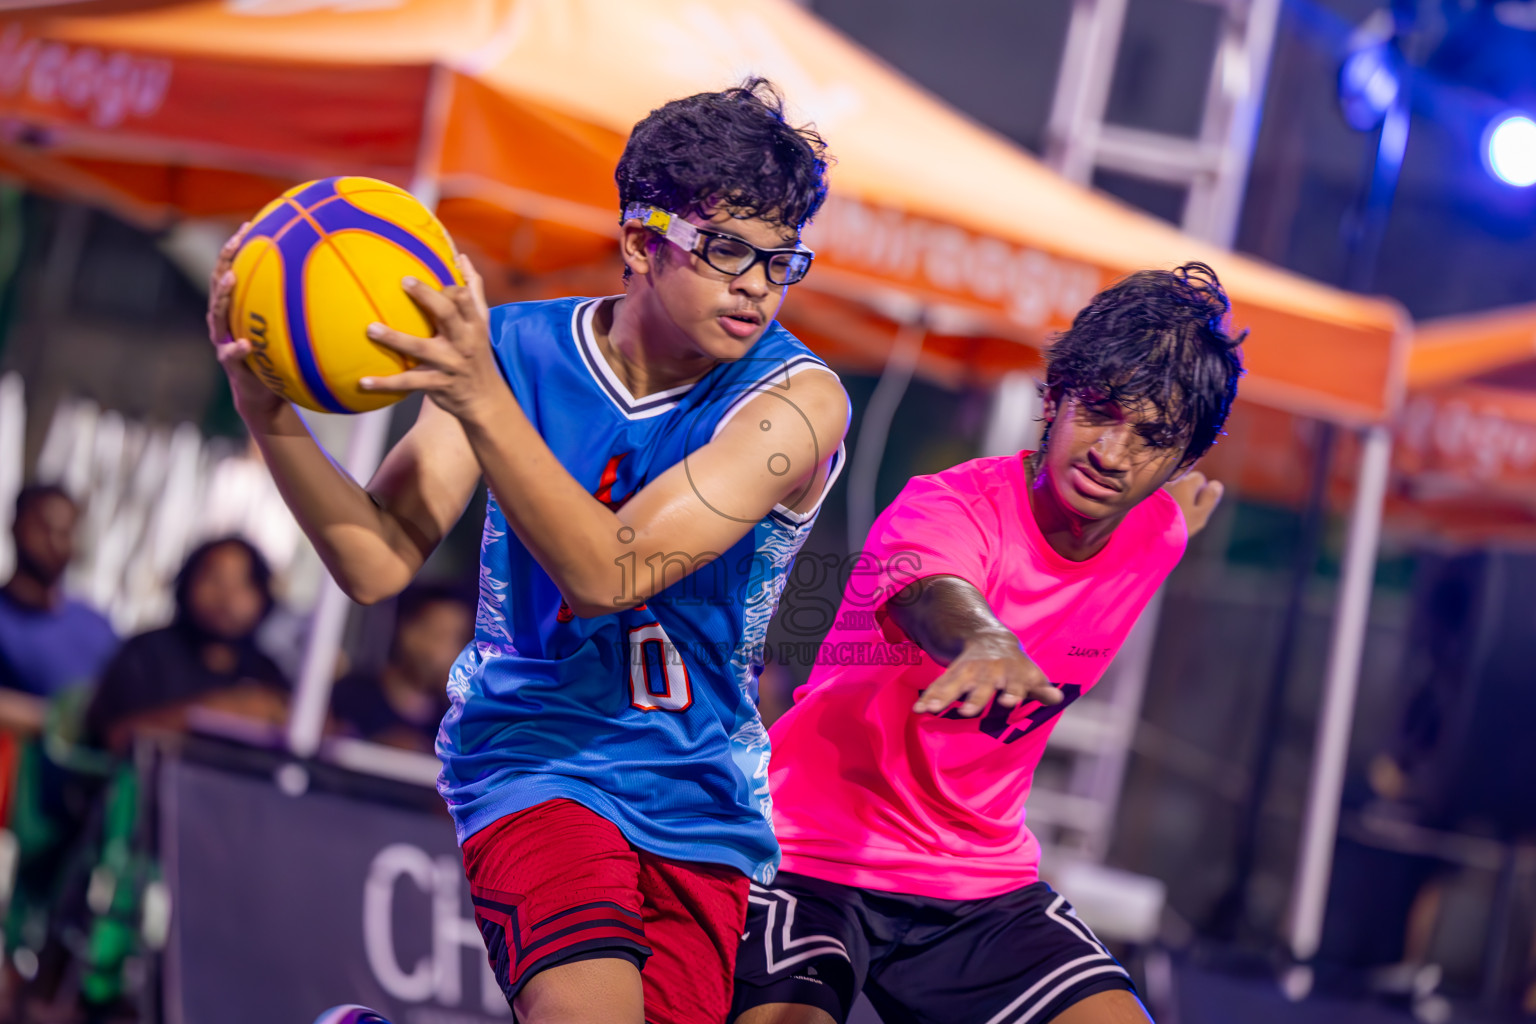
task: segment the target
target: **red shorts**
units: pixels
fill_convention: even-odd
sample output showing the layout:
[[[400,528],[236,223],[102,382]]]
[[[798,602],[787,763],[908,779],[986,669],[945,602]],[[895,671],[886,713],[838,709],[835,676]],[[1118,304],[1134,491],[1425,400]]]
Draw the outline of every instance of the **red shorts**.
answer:
[[[749,881],[740,871],[725,866],[672,860],[632,847],[614,824],[574,801],[558,798],[507,816],[471,836],[462,850],[477,919],[494,973],[509,1003],[535,973],[558,964],[599,957],[627,958],[641,968],[646,1021],[652,1024],[720,1024],[729,1012],[736,955],[746,916]]]

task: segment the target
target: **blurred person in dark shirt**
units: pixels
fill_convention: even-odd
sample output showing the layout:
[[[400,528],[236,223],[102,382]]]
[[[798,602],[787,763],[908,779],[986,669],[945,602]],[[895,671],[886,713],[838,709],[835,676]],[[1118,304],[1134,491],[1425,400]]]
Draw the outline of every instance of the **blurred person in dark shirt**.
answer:
[[[448,706],[446,683],[453,662],[473,636],[475,608],[470,596],[452,586],[424,584],[408,588],[399,597],[394,633],[387,662],[380,670],[353,672],[335,683],[331,708],[333,719],[340,731],[368,740],[428,753],[433,752],[438,726]]]
[[[16,559],[16,570],[0,592],[0,686],[47,698],[94,680],[120,643],[109,623],[98,611],[63,594],[62,578],[75,553],[75,536],[79,515],[78,506],[62,488],[52,485],[31,485],[21,490],[16,499],[13,533]]]
[[[270,568],[260,553],[245,539],[228,537],[207,542],[188,555],[175,585],[176,616],[171,625],[129,639],[108,666],[86,716],[86,734],[109,749],[122,753],[133,733],[144,726],[179,731],[185,728],[188,712],[195,706],[210,707],[279,725],[285,719],[289,682],[274,662],[254,645],[254,634],[273,606]]]

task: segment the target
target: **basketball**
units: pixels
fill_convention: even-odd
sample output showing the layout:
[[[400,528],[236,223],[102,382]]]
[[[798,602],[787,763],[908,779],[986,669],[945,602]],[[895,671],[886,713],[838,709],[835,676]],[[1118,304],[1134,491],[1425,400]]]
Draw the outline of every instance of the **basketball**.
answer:
[[[258,212],[232,266],[237,279],[230,309],[231,332],[252,342],[248,364],[270,388],[292,403],[323,413],[359,413],[394,403],[402,394],[360,391],[358,381],[363,377],[392,375],[411,367],[410,360],[370,340],[364,330],[373,321],[419,337],[433,334],[431,322],[400,286],[403,277],[412,276],[439,289],[462,283],[451,239],[434,214],[404,189],[373,178],[347,176],[317,180],[291,188]]]
[[[345,1004],[333,1007],[321,1013],[313,1024],[391,1024],[376,1011],[357,1004]]]

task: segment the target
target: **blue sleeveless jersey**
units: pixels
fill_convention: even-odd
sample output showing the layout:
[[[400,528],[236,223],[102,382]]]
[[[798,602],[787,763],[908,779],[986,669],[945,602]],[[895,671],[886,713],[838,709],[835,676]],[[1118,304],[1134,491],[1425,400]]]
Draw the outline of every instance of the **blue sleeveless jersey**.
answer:
[[[686,558],[661,554],[614,566],[615,595],[652,570],[675,582],[639,607],[585,620],[571,615],[554,583],[509,528],[492,495],[484,525],[476,635],[450,672],[450,706],[438,737],[440,789],[454,817],[460,842],[499,818],[553,798],[570,798],[615,823],[634,846],[674,859],[732,865],[761,883],[770,881],[778,863],[767,784],[769,740],[755,707],[766,631],[791,565],[816,517],[777,507],[722,556],[679,580]],[[519,403],[567,471],[600,500],[615,507],[708,441],[745,402],[805,370],[830,371],[776,321],[742,360],[717,365],[696,383],[634,400],[595,344],[590,322],[601,299],[565,299],[504,305],[491,310],[491,346]]]

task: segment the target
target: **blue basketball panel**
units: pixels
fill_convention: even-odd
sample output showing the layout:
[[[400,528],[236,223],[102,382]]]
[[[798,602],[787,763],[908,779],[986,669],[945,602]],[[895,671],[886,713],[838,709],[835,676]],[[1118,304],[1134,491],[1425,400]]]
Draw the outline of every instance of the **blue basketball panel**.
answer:
[[[339,179],[335,176],[311,182],[299,192],[290,197],[289,199],[305,209],[317,203],[337,195],[336,183]]]
[[[247,237],[252,238],[260,237],[275,238],[280,234],[302,214],[289,203],[284,201],[265,216],[253,223],[248,232]]]
[[[308,218],[302,218],[275,240],[283,262],[284,287],[283,292],[289,339],[303,380],[311,395],[328,411],[338,413],[351,412],[335,396],[322,376],[314,355],[306,311],[305,272],[309,256],[320,239],[320,234]]]

